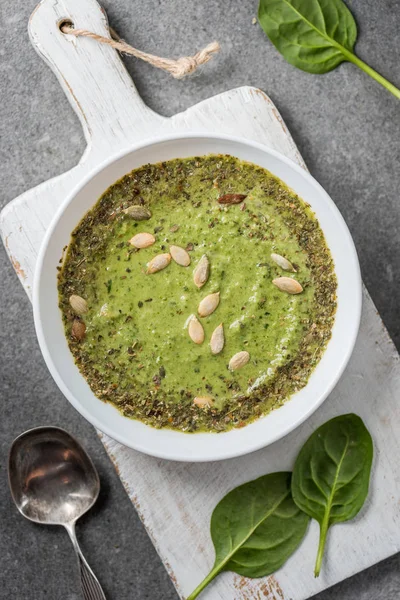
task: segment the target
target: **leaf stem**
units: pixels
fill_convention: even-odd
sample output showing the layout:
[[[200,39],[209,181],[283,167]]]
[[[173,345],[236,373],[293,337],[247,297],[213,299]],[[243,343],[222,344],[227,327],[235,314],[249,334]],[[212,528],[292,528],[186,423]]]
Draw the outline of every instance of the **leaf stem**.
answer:
[[[329,526],[329,513],[327,512],[324,517],[322,524],[320,526],[320,534],[319,543],[314,572],[314,577],[318,577],[320,573],[325,546],[326,542],[327,534]]]
[[[353,63],[383,86],[389,91],[398,99],[400,99],[400,90],[371,67],[351,52],[346,50],[345,48],[341,47],[342,52],[348,61]]]
[[[223,564],[219,564],[218,566],[213,568],[210,572],[205,578],[187,598],[187,600],[193,600],[198,597],[198,596],[209,584],[219,573],[222,569],[223,568]]]

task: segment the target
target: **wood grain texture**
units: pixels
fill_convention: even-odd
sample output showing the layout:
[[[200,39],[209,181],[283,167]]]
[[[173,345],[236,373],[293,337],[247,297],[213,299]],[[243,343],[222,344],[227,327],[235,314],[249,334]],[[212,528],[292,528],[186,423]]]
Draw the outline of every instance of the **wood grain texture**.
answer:
[[[329,537],[327,557],[321,578],[313,579],[313,565],[317,544],[317,526],[313,523],[301,548],[275,576],[252,581],[229,573],[219,577],[202,596],[211,600],[302,600],[400,550],[400,504],[398,493],[400,478],[400,410],[397,403],[400,378],[399,357],[366,290],[360,332],[355,351],[344,375],[334,391],[319,410],[303,425],[284,439],[267,448],[242,458],[217,463],[197,464],[181,464],[148,457],[124,447],[102,434],[101,438],[181,597],[185,597],[210,570],[214,559],[209,532],[209,521],[212,509],[225,493],[237,485],[267,472],[291,468],[298,449],[314,428],[335,415],[352,411],[362,416],[373,436],[376,452],[372,480],[372,492],[361,514],[352,523],[334,527]],[[249,87],[239,88],[207,100],[172,118],[161,117],[144,105],[116,52],[89,40],[69,38],[59,31],[57,23],[68,16],[76,25],[108,36],[107,20],[95,0],[43,0],[34,13],[30,23],[30,33],[33,44],[55,73],[82,123],[88,144],[81,161],[74,169],[27,192],[9,204],[1,213],[0,224],[2,238],[21,282],[30,297],[36,258],[44,233],[55,213],[73,187],[104,160],[123,149],[160,133],[191,131],[208,131],[234,134],[263,143],[281,152],[306,167],[275,106],[262,91]]]

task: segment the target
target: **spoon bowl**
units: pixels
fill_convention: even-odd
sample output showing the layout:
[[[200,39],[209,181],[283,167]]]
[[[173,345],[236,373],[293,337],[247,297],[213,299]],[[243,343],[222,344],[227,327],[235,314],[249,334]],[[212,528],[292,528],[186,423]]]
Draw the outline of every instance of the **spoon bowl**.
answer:
[[[15,439],[10,449],[9,462],[9,482],[12,496],[20,513],[28,519],[37,523],[51,525],[62,525],[67,529],[78,557],[83,595],[86,600],[105,600],[104,594],[98,581],[81,553],[75,534],[75,522],[93,506],[99,494],[100,483],[97,471],[89,456],[79,443],[68,432],[56,427],[39,427],[25,432]]]
[[[9,479],[12,496],[20,512],[27,518],[35,522],[44,524],[63,525],[74,522],[92,507],[98,497],[100,486],[98,474],[90,458],[77,441],[64,430],[54,427],[42,427],[27,431],[17,438],[11,448],[9,462]]]

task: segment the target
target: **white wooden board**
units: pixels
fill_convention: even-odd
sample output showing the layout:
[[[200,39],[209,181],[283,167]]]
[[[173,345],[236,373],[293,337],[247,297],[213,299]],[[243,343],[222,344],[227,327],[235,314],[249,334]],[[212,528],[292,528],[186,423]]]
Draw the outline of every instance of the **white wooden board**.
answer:
[[[301,548],[275,576],[257,580],[248,580],[230,573],[222,575],[203,593],[202,598],[210,600],[302,600],[400,550],[400,410],[399,406],[400,372],[399,357],[366,290],[361,328],[356,348],[347,370],[335,390],[313,417],[284,439],[265,449],[242,458],[217,463],[197,464],[179,464],[148,457],[120,445],[103,434],[99,434],[181,597],[187,596],[212,567],[214,556],[208,531],[210,514],[217,501],[229,490],[237,485],[267,472],[291,468],[298,449],[314,428],[329,418],[347,412],[355,412],[363,418],[373,435],[376,451],[370,497],[360,516],[351,523],[335,527],[330,534],[327,559],[321,577],[314,580],[313,569],[317,540],[317,526],[312,525]],[[88,145],[80,163],[70,171],[27,192],[9,204],[1,213],[0,226],[3,241],[22,284],[30,297],[36,258],[44,233],[57,209],[67,194],[88,172],[102,161],[123,148],[161,132],[204,131],[231,133],[267,144],[305,166],[299,153],[276,108],[262,91],[248,87],[239,88],[207,100],[172,118],[161,117],[144,105],[116,52],[91,40],[70,38],[60,33],[57,23],[67,16],[78,26],[108,36],[106,17],[95,0],[43,0],[32,16],[29,29],[33,44],[55,73],[81,121]]]

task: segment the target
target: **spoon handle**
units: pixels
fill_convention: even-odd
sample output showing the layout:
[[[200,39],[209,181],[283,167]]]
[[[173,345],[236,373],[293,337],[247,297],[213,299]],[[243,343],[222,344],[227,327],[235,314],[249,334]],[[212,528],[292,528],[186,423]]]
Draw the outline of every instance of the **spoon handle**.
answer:
[[[84,600],[106,600],[106,598],[98,580],[89,566],[81,551],[76,537],[75,528],[75,524],[74,523],[65,526],[72,542],[78,559],[81,581],[82,592]]]

